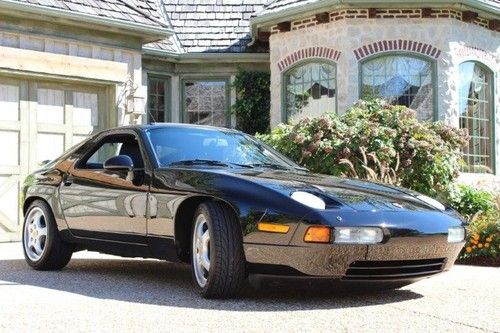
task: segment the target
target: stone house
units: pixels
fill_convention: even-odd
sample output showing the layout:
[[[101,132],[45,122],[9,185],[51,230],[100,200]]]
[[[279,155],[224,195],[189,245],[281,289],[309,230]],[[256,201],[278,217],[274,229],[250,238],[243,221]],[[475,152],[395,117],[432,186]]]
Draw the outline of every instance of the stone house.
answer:
[[[18,238],[20,183],[41,161],[55,157],[96,130],[124,124],[168,121],[234,126],[236,120],[228,113],[236,97],[231,85],[238,67],[250,70],[271,71],[271,125],[328,111],[342,112],[360,97],[382,96],[394,103],[405,104],[415,109],[422,120],[443,120],[453,125],[467,128],[473,139],[466,151],[467,168],[466,179],[485,177],[498,180],[500,169],[500,132],[500,2],[496,0],[449,0],[410,2],[402,0],[380,1],[355,0],[63,0],[0,0],[0,140],[5,147],[0,157],[0,241]]]

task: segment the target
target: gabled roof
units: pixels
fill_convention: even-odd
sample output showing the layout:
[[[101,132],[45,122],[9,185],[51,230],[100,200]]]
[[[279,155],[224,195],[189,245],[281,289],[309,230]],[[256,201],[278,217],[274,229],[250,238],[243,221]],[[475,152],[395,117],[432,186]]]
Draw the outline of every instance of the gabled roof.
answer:
[[[16,16],[36,18],[52,22],[54,19],[64,19],[67,24],[75,25],[93,28],[97,30],[114,31],[122,31],[127,34],[140,37],[143,41],[147,42],[164,38],[172,34],[172,32],[163,21],[156,4],[155,0],[0,0],[0,10],[5,13]]]
[[[176,44],[178,44],[178,52],[231,52],[235,53],[248,52],[255,52],[255,49],[251,49],[248,45],[251,40],[250,34],[249,21],[252,14],[262,9],[267,0],[201,0],[197,1],[189,0],[163,0],[163,10],[170,27],[176,31],[177,40],[167,40],[146,46],[171,52],[176,52]]]
[[[12,0],[19,2],[62,10],[72,11],[70,12],[94,15],[99,17],[108,18],[157,26],[165,26],[162,22],[154,0]]]

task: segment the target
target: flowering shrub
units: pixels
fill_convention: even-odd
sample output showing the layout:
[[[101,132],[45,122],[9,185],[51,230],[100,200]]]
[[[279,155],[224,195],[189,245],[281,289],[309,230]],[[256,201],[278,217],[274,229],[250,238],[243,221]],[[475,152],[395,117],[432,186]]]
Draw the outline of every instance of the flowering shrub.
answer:
[[[500,251],[500,212],[497,208],[497,210],[482,214],[476,217],[468,226],[468,238],[465,246],[460,255],[459,259],[469,259],[477,257],[481,257],[498,258]]]
[[[478,189],[468,185],[458,184],[454,184],[448,188],[448,190],[443,201],[447,201],[450,207],[452,207],[468,220],[472,220],[476,214],[487,213],[494,211],[496,207],[495,199],[492,193],[484,190]]]
[[[467,143],[468,137],[464,131],[439,123],[419,122],[414,111],[404,106],[392,106],[381,99],[370,101],[359,101],[344,114],[339,116],[331,112],[313,119],[308,118],[301,120],[294,124],[282,124],[266,135],[260,135],[259,138],[312,171],[326,174],[376,180],[403,186],[433,196],[445,188],[457,177],[461,160],[461,147]]]

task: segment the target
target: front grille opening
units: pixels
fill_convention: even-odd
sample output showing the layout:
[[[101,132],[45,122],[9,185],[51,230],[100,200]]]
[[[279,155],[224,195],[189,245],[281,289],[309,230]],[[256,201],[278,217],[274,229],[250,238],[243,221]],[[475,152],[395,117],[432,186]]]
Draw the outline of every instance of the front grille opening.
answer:
[[[437,259],[407,260],[383,261],[355,261],[351,263],[344,276],[343,279],[360,280],[380,280],[403,279],[410,279],[439,273],[443,270],[446,260],[445,258],[439,258]]]

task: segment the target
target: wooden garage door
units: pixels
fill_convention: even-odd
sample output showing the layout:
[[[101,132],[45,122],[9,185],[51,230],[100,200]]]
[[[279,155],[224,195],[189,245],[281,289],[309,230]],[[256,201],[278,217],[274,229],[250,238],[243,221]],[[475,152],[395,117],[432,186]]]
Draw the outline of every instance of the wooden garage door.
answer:
[[[19,239],[19,229],[21,222],[19,203],[21,185],[28,174],[40,166],[42,161],[53,159],[72,146],[82,140],[94,131],[104,125],[104,112],[99,112],[103,105],[104,93],[102,89],[90,87],[22,80],[0,77],[0,142],[4,150],[0,155],[0,241]]]

